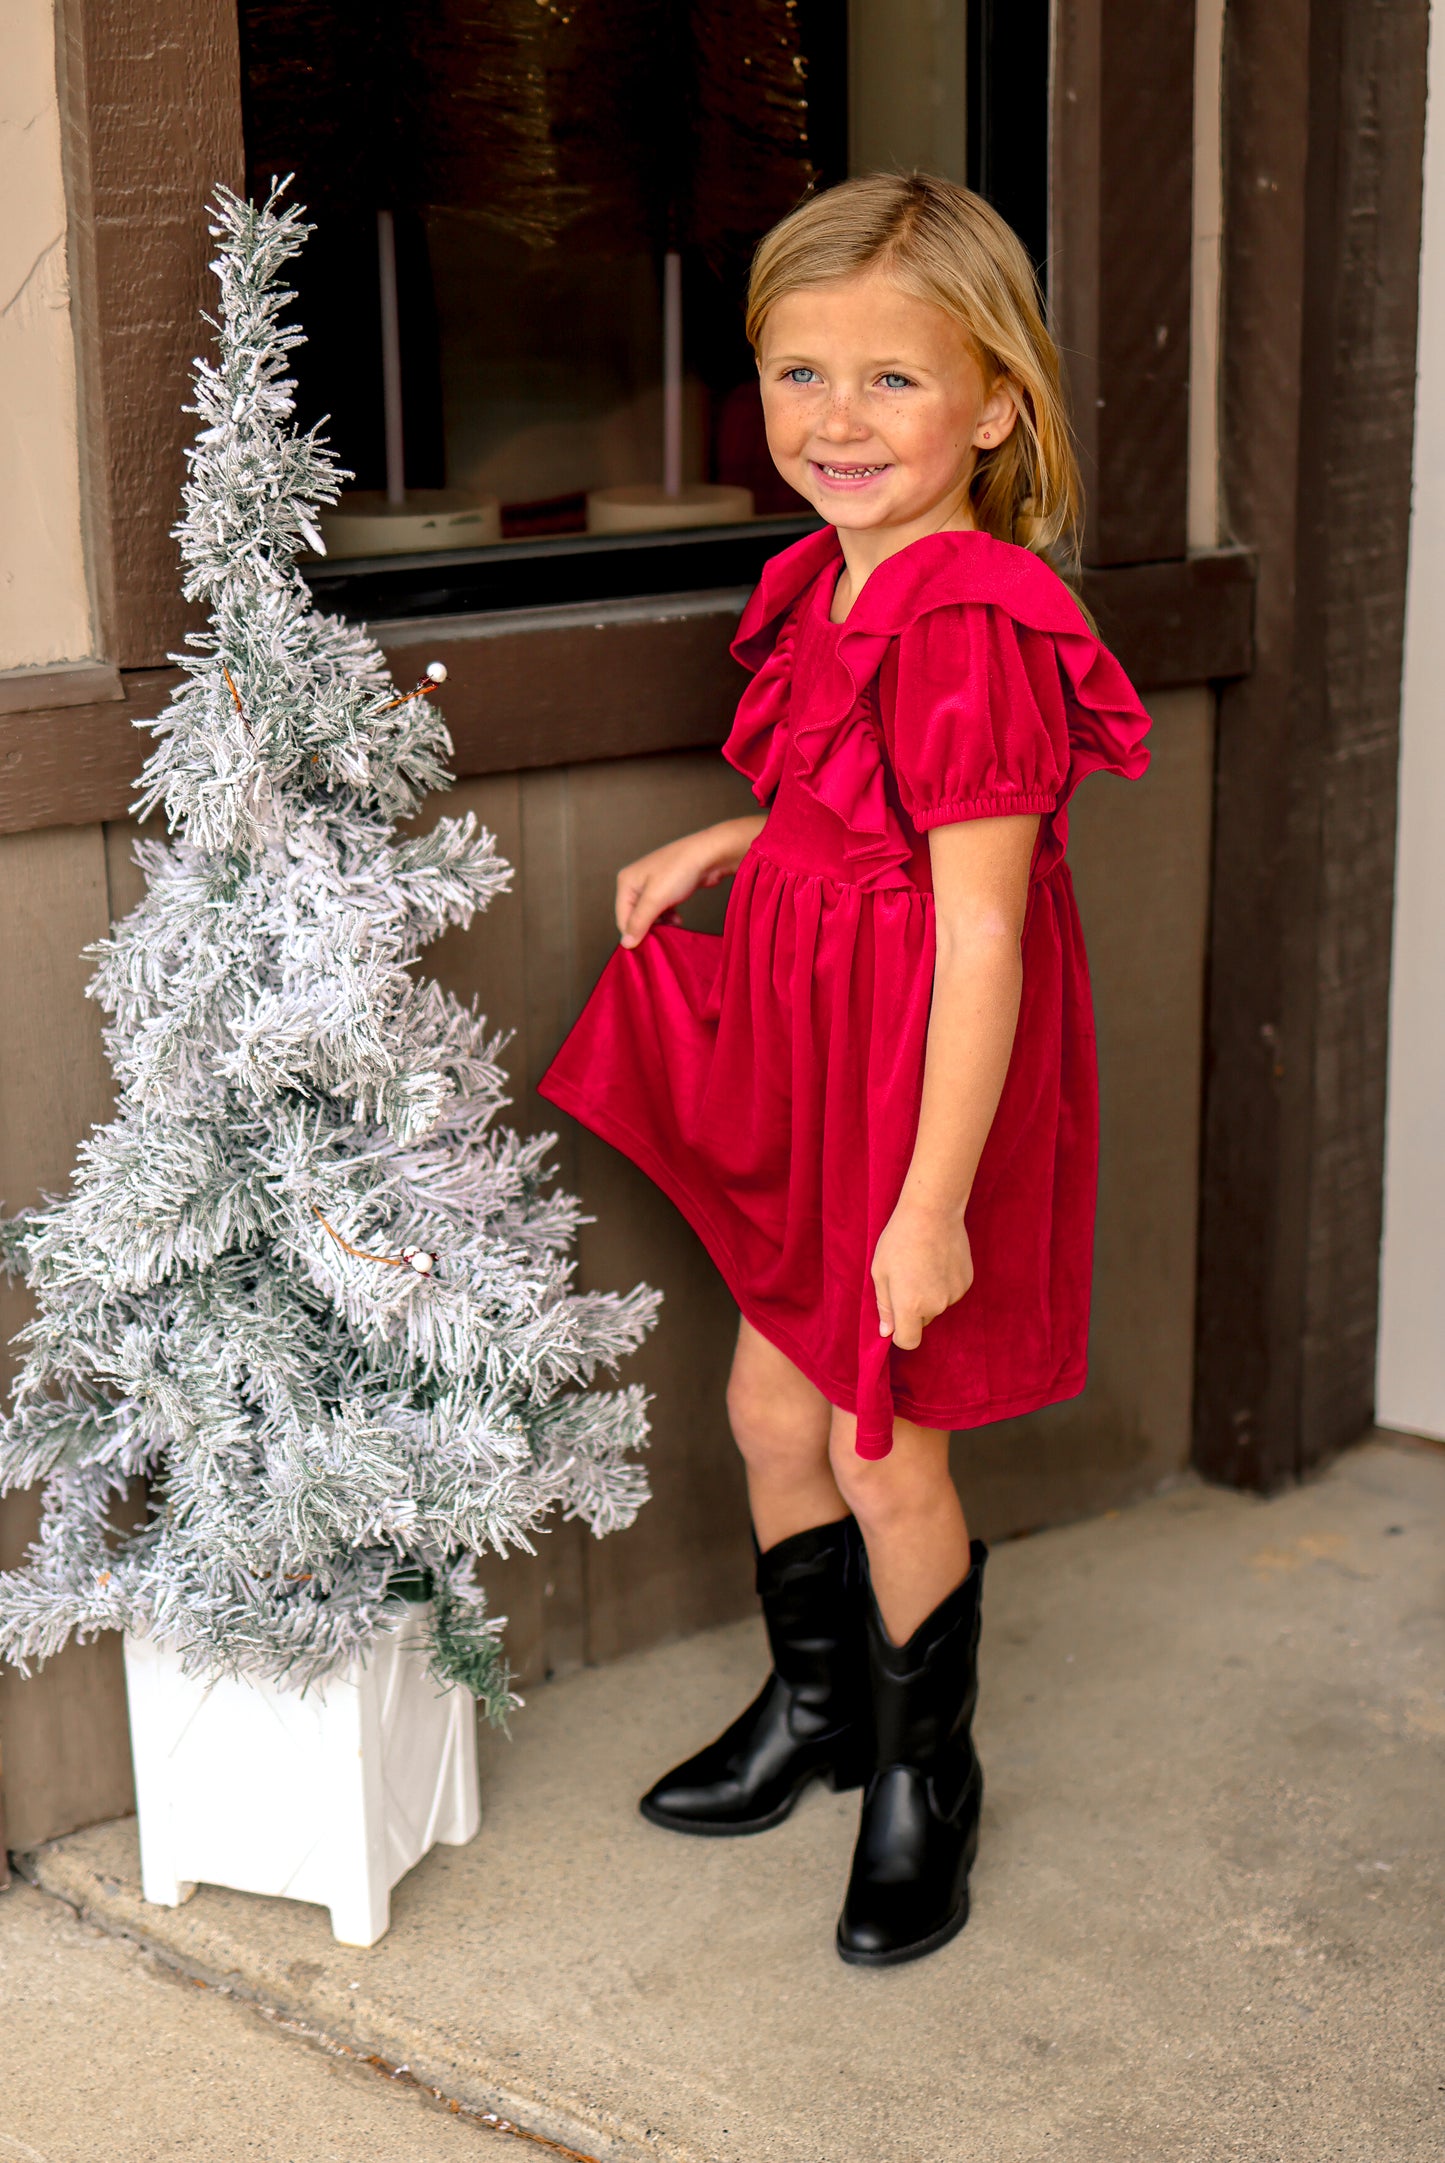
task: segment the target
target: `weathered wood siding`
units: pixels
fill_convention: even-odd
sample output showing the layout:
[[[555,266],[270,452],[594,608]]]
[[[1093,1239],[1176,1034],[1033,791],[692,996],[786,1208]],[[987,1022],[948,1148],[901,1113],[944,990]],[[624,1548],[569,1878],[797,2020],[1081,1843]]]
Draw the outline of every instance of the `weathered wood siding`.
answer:
[[[427,960],[436,977],[511,1030],[516,1126],[560,1128],[558,1172],[594,1215],[579,1244],[582,1282],[625,1289],[644,1278],[665,1291],[661,1324],[627,1371],[653,1392],[652,1501],[632,1531],[598,1543],[577,1526],[558,1526],[531,1557],[515,1557],[484,1572],[496,1605],[510,1615],[512,1653],[524,1680],[617,1655],[743,1613],[751,1596],[751,1550],[741,1469],[728,1435],[722,1397],[736,1314],[700,1244],[643,1175],[535,1097],[532,1090],[612,947],[611,896],[615,867],[663,839],[752,805],[743,783],[712,752],[689,752],[469,780],[426,811],[475,809],[516,868],[513,889],[468,929],[437,941]],[[1145,784],[1091,783],[1075,806],[1073,858],[1092,954],[1100,1022],[1104,1150],[1092,1384],[1078,1403],[959,1440],[956,1461],[973,1523],[990,1538],[1113,1505],[1179,1472],[1188,1455],[1198,1086],[1212,700],[1203,690],[1156,697],[1155,766]],[[81,950],[140,897],[131,826],[121,822],[0,838],[0,987],[9,1023],[0,1041],[0,1192],[12,1208],[67,1185],[78,1140],[110,1107],[111,1089]],[[118,1646],[109,1639],[67,1652],[29,1683],[0,1670],[0,1704],[12,1844],[20,1846],[129,1807],[129,1769]],[[34,1530],[34,1497],[0,1502],[0,1557],[13,1564]],[[692,904],[690,921],[714,929],[726,902],[721,891]],[[0,1296],[7,1337],[24,1315],[23,1292],[11,1286]]]
[[[105,933],[110,919],[105,830],[97,826],[9,836],[0,845],[0,1069],[0,1199],[9,1211],[67,1186],[78,1141],[111,1104],[111,1084],[100,1041],[100,1013],[83,995],[90,972],[80,950]],[[129,1808],[130,1772],[119,1642],[108,1636],[84,1647],[72,1645],[30,1683],[0,1664],[0,1749],[3,1753],[8,1841],[13,1848]],[[38,1524],[37,1497],[19,1494],[0,1501],[0,1568],[19,1561]],[[9,1340],[30,1311],[24,1289],[0,1276],[0,1350],[8,1402]]]
[[[1112,1507],[1175,1477],[1188,1464],[1191,1436],[1200,1055],[1208,900],[1214,697],[1199,689],[1152,696],[1151,769],[1142,784],[1107,778],[1086,784],[1072,806],[1070,856],[1088,946],[1098,1021],[1101,1094],[1101,1170],[1088,1388],[1074,1403],[957,1439],[953,1457],[970,1518],[985,1536],[995,1537]]]

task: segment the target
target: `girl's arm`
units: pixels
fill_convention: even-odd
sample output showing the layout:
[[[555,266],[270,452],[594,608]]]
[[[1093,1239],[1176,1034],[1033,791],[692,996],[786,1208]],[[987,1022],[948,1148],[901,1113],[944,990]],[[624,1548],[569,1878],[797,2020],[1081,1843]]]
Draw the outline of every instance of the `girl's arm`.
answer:
[[[618,874],[616,892],[616,920],[623,948],[636,947],[659,916],[700,889],[713,887],[737,869],[748,848],[766,823],[764,815],[731,820],[676,840],[629,865]]]
[[[965,1218],[973,1180],[1004,1084],[1018,1017],[1022,980],[1021,941],[1038,816],[986,817],[936,829],[929,835],[936,915],[936,960],[920,1114],[913,1154],[897,1205],[876,1247],[872,1270],[878,1300],[880,1332],[904,1349],[917,1347],[926,1324],[966,1294],[974,1278]]]

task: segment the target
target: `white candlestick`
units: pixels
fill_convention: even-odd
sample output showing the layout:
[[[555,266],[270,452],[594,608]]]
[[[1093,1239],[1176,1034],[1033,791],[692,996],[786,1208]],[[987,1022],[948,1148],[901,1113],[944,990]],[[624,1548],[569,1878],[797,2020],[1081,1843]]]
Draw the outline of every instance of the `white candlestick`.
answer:
[[[387,502],[396,507],[405,503],[404,441],[399,317],[394,219],[392,211],[383,208],[377,212]]]
[[[663,417],[664,421],[663,488],[668,497],[678,497],[682,494],[683,436],[682,320],[681,256],[677,251],[668,251],[664,257],[663,300]]]

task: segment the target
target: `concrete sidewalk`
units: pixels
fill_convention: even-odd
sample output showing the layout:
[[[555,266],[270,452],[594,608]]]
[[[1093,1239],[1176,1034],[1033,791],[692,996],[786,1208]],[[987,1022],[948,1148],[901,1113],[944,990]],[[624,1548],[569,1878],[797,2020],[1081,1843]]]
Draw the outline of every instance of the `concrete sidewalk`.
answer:
[[[195,1984],[143,1950],[79,1921],[63,1904],[17,1883],[0,1898],[0,2163],[248,2163],[504,2163],[506,2148],[479,2148],[480,2134],[388,2079],[294,2040],[259,2014]]]
[[[634,1812],[637,1790],[736,1711],[762,1672],[761,1632],[744,1625],[537,1689],[506,1740],[484,1744],[485,1825],[469,1850],[437,1850],[396,1891],[392,1932],[369,1954],[337,1947],[321,1911],[206,1888],[177,1912],[143,1905],[130,1821],[76,1835],[33,1858],[39,1882],[111,1928],[143,1936],[192,1968],[609,2163],[1223,2163],[1433,2163],[1445,2151],[1440,1884],[1445,1762],[1445,1451],[1382,1438],[1349,1454],[1321,1479],[1269,1502],[1190,1485],[1120,1514],[997,1549],[986,1598],[980,1743],[989,1785],[973,1922],[956,1944],[922,1964],[880,1974],[843,1968],[830,1945],[858,1803],[816,1792],[779,1831],[745,1842],[686,1841],[651,1829]]]

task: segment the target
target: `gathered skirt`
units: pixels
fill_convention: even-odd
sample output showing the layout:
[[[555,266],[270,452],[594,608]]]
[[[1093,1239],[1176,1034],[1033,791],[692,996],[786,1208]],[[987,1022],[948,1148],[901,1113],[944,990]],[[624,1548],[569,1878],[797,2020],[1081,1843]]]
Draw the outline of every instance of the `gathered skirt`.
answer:
[[[542,1095],[630,1157],[675,1203],[704,1242],[744,1316],[838,1407],[857,1414],[860,1454],[886,1455],[896,1414],[931,1428],[969,1428],[1075,1396],[1085,1382],[1097,1167],[1097,1091],[1094,1026],[1084,945],[1067,866],[1059,860],[1032,882],[1023,937],[1023,998],[1010,1067],[966,1213],[976,1278],[967,1296],[928,1325],[918,1349],[902,1351],[880,1336],[870,1263],[908,1170],[917,1125],[934,967],[933,897],[913,884],[876,887],[806,869],[769,853],[772,821],[737,874],[721,937],[658,924],[635,950],[616,950],[541,1086]]]

